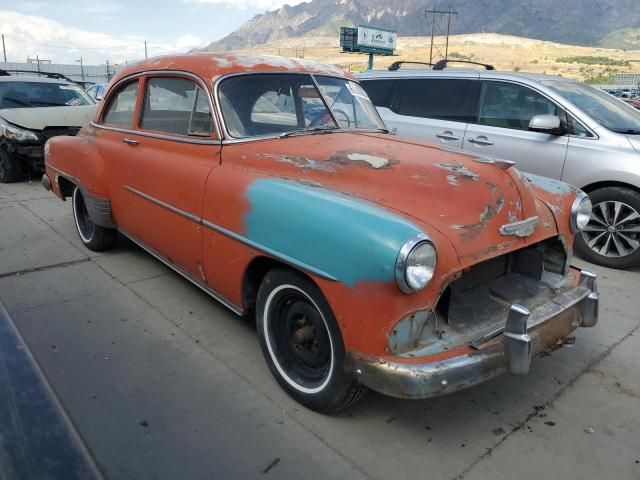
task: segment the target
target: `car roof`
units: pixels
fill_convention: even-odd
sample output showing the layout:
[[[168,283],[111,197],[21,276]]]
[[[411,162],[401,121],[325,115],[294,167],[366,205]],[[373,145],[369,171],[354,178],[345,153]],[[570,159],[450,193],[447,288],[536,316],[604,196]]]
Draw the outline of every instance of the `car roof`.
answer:
[[[307,73],[354,78],[338,67],[298,58],[288,58],[279,56],[231,53],[198,52],[194,53],[155,57],[132,64],[118,71],[114,83],[123,78],[130,75],[147,71],[172,70],[184,71],[193,73],[208,81],[212,81],[224,75],[238,73],[263,72],[282,72]]]
[[[358,80],[378,79],[409,78],[444,77],[449,78],[453,77],[474,78],[481,78],[496,79],[531,82],[540,82],[552,80],[558,80],[575,82],[573,80],[562,77],[535,73],[493,70],[484,70],[472,68],[447,68],[443,70],[437,70],[422,68],[406,68],[408,69],[394,71],[384,70],[375,70],[367,71],[357,75]]]
[[[44,83],[63,84],[67,84],[71,85],[74,84],[63,79],[55,79],[44,77],[35,76],[27,75],[4,75],[0,77],[0,82],[23,82]]]

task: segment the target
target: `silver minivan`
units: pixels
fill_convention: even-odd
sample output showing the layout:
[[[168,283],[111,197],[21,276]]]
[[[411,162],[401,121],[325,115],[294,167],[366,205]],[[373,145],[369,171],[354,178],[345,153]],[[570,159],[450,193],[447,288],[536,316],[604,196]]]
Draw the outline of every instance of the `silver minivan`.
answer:
[[[575,248],[582,257],[594,263],[615,268],[628,268],[640,265],[640,112],[611,95],[585,84],[555,76],[463,68],[419,69],[397,69],[388,71],[368,71],[358,77],[389,129],[402,136],[412,137],[477,154],[492,155],[515,161],[520,170],[559,179],[582,189],[590,195],[593,204],[592,219],[588,227],[576,240]]]

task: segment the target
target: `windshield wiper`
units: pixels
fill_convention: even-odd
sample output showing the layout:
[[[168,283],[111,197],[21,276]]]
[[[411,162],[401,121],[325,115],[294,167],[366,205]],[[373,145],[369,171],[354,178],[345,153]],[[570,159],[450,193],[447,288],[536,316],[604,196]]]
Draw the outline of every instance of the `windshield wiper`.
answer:
[[[285,138],[290,136],[299,135],[311,134],[324,133],[332,133],[337,130],[340,130],[340,127],[320,127],[304,128],[282,133],[279,136],[279,138]]]

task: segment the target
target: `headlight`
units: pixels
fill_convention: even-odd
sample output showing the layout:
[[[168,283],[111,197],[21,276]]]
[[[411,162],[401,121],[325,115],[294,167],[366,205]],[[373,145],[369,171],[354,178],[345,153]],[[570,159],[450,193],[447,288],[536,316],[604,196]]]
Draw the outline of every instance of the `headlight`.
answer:
[[[586,193],[580,192],[572,204],[570,218],[570,225],[572,233],[576,233],[585,229],[591,218],[592,206],[590,199]]]
[[[0,118],[0,133],[6,138],[20,142],[29,141],[38,141],[38,136],[34,133],[30,131],[22,129],[8,123],[4,119]]]
[[[421,234],[416,237],[406,242],[402,248],[397,258],[395,271],[396,281],[400,289],[406,293],[413,293],[425,288],[433,277],[437,262],[437,254],[434,246],[426,235]]]

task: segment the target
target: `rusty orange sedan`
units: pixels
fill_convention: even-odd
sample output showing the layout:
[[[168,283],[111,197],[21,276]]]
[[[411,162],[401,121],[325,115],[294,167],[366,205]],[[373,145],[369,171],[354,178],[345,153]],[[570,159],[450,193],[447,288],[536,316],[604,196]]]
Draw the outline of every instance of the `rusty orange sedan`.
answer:
[[[44,186],[61,199],[71,198],[78,235],[87,248],[98,251],[112,248],[118,234],[126,236],[236,313],[255,315],[260,346],[274,378],[295,400],[319,412],[336,412],[357,400],[367,388],[402,398],[426,398],[467,388],[504,373],[527,374],[534,356],[559,345],[575,328],[594,326],[599,313],[595,274],[571,267],[573,236],[588,224],[591,207],[587,195],[567,184],[518,172],[511,162],[444,150],[433,145],[390,136],[363,89],[353,78],[336,68],[296,59],[205,53],[152,58],[122,69],[114,79],[93,120],[74,137],[55,137],[47,143]]]

